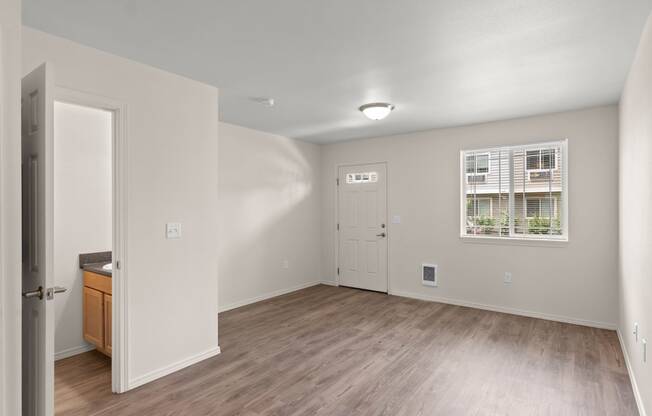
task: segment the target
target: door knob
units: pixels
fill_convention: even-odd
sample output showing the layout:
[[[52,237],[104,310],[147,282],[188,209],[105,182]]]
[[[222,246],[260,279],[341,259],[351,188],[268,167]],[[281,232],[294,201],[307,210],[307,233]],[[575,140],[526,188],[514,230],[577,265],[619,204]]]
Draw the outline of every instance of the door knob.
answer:
[[[36,290],[24,292],[23,291],[22,296],[29,299],[29,298],[33,298],[38,297],[39,299],[43,299],[43,290],[42,286],[38,286],[40,287]]]
[[[54,298],[54,294],[67,292],[67,288],[59,286],[56,286],[52,288],[48,288],[46,292],[46,298],[47,300],[51,300]]]
[[[378,234],[375,236],[383,238],[386,237],[386,233],[384,232],[379,234]]]

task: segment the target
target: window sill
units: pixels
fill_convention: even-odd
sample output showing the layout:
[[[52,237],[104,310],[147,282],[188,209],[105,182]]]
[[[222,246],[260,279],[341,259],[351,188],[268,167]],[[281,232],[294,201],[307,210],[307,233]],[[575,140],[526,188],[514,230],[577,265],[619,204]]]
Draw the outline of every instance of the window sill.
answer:
[[[460,240],[464,243],[480,244],[499,245],[512,245],[521,246],[544,247],[566,247],[569,241],[568,238],[550,239],[531,238],[513,237],[474,236],[466,235],[461,235]]]

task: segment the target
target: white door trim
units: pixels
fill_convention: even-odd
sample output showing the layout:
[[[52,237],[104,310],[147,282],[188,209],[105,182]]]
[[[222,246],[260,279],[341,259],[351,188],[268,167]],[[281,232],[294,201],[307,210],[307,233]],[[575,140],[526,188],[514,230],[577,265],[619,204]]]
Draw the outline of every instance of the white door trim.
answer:
[[[115,266],[112,275],[113,310],[112,383],[112,392],[121,393],[128,391],[128,370],[129,344],[127,291],[128,287],[127,236],[128,235],[127,222],[128,203],[127,194],[128,175],[127,152],[127,105],[118,100],[61,86],[56,86],[54,100],[74,104],[111,111],[113,115],[114,128],[112,149],[113,157],[112,165],[113,187],[113,261]]]
[[[20,67],[21,56],[20,45],[19,13],[14,13],[10,5],[8,12],[16,15],[7,17],[5,24],[0,25],[0,202],[0,269],[0,416],[11,416],[21,414],[21,377],[22,288],[21,236],[22,232],[21,207],[21,113],[20,101],[22,73]]]
[[[342,185],[338,183],[340,168],[373,164],[385,164],[386,179],[385,183],[386,191],[386,210],[387,220],[386,224],[387,230],[387,294],[391,293],[390,257],[391,249],[391,239],[392,235],[389,222],[390,213],[389,208],[390,195],[389,176],[389,163],[386,161],[375,161],[371,162],[347,163],[335,164],[335,184],[334,213],[335,213],[333,226],[334,230],[334,274],[336,286],[340,286],[340,275],[336,272],[339,266],[339,231],[336,226],[339,222],[339,186]]]

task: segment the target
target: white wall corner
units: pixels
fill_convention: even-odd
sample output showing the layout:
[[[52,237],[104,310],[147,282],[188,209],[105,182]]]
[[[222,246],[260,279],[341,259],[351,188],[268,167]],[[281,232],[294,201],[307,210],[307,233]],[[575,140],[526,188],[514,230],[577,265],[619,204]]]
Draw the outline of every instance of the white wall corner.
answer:
[[[620,328],[616,330],[625,362],[630,381],[633,391],[639,413],[640,416],[647,416],[643,401],[630,360],[628,351],[626,347],[626,344],[622,335]]]

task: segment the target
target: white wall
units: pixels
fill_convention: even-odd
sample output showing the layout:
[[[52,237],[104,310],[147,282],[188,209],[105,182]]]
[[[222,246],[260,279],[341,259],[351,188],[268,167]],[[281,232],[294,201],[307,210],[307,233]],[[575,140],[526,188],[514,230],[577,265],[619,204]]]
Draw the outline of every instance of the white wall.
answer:
[[[652,17],[650,17],[644,32],[622,96],[620,109],[620,222],[619,327],[626,355],[629,359],[630,368],[640,409],[644,408],[649,412],[652,408],[652,273],[652,157]],[[643,364],[643,351],[641,341],[637,343],[632,332],[635,321],[639,324],[640,338],[646,337],[648,341],[648,362]]]
[[[386,161],[388,165],[388,214],[401,216],[401,224],[388,224],[390,293],[451,302],[489,306],[497,309],[615,328],[617,311],[617,165],[618,111],[614,105],[599,108],[463,127],[357,141],[324,146],[322,156],[323,212],[323,278],[336,281],[335,241],[335,208],[337,165]],[[568,138],[569,170],[569,242],[558,246],[516,245],[506,243],[486,244],[466,242],[459,238],[460,192],[460,150],[473,148],[556,140]],[[439,264],[440,286],[436,288],[421,286],[419,268],[422,261]],[[513,272],[513,284],[502,283],[505,271]]]
[[[320,202],[319,185],[320,149],[318,145],[298,141],[279,136],[225,123],[220,123],[219,163],[220,237],[219,262],[220,266],[219,294],[220,310],[225,310],[268,297],[313,284],[320,280]],[[284,268],[285,259],[288,267]]]
[[[21,198],[20,182],[16,179],[20,176],[20,97],[21,57],[21,0],[2,0],[0,4],[0,202],[0,280],[0,416],[12,416],[21,414],[21,385],[20,381],[21,367],[20,353],[21,347],[21,278],[22,269],[21,264],[20,228],[21,224],[20,204]]]
[[[78,257],[80,253],[111,251],[112,241],[112,114],[107,111],[55,101],[54,110],[54,277],[56,285],[66,287],[68,291],[57,296],[55,304],[56,318],[55,356],[61,358],[88,350],[91,346],[83,340],[83,276]]]
[[[145,382],[180,367],[218,352],[217,319],[217,225],[218,92],[215,88],[96,50],[28,28],[23,28],[23,72],[27,73],[43,61],[53,63],[56,84],[85,92],[105,96],[124,103],[127,107],[127,228],[127,258],[122,260],[127,271],[129,352],[127,379],[130,387]],[[179,240],[165,240],[165,222],[181,222],[183,237]]]

